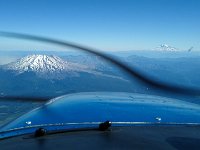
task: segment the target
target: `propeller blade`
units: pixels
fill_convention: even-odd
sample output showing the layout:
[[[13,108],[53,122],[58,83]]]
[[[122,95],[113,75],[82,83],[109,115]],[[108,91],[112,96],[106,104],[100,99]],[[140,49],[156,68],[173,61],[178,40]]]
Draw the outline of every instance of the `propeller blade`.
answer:
[[[54,97],[38,97],[24,96],[0,96],[0,101],[4,100],[9,101],[18,101],[33,102],[39,102],[43,103],[53,98]]]
[[[147,85],[159,90],[176,94],[189,95],[200,95],[200,89],[197,89],[186,87],[175,85],[159,81],[149,76],[148,75],[138,71],[137,69],[128,66],[116,58],[99,51],[99,50],[83,46],[75,43],[59,40],[51,38],[44,37],[26,34],[16,33],[10,32],[6,32],[0,31],[0,36],[5,37],[21,39],[34,41],[51,44],[63,47],[69,47],[89,53],[95,55],[99,56],[108,62],[109,62],[120,68],[122,70],[129,74],[132,78],[134,78]],[[26,98],[27,100],[30,99],[31,101],[31,97],[24,98],[22,97],[25,101]],[[20,97],[16,97],[16,99],[20,99]],[[36,100],[38,99],[36,98],[35,98]],[[39,97],[38,101],[40,99]]]

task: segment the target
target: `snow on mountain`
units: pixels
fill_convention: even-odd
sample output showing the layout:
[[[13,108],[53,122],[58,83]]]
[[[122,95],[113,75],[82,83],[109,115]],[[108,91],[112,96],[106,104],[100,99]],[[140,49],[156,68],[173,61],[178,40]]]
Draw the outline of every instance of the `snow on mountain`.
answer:
[[[166,44],[161,44],[160,46],[156,47],[156,50],[163,51],[178,51],[178,49],[174,47],[170,46]]]
[[[121,77],[105,74],[103,72],[95,71],[94,68],[90,67],[87,66],[80,63],[71,62],[67,61],[64,60],[59,57],[55,56],[41,55],[29,55],[27,56],[22,58],[16,61],[3,66],[3,67],[5,70],[14,71],[17,75],[21,74],[25,72],[33,72],[37,75],[43,78],[52,79],[64,79],[62,78],[73,76],[73,77],[76,76],[76,77],[80,75],[80,73],[85,73],[112,78],[115,78],[122,79]]]
[[[46,78],[55,78],[55,76],[61,78],[62,75],[62,79],[64,73],[68,75],[77,76],[78,74],[78,72],[88,72],[90,71],[86,66],[78,64],[65,61],[60,58],[56,56],[38,55],[29,55],[27,56],[22,58],[16,61],[3,66],[3,68],[7,70],[14,71],[18,74],[20,74],[26,72],[33,72],[40,76],[44,77],[44,74]]]
[[[81,70],[85,69],[86,67],[75,63],[71,63],[63,60],[60,58],[56,56],[38,55],[30,55],[20,59],[15,62],[10,63],[6,65],[6,68],[9,70],[14,70],[20,72],[18,73],[22,73],[26,71],[41,72],[39,73],[51,72],[68,71],[77,71],[78,69]]]

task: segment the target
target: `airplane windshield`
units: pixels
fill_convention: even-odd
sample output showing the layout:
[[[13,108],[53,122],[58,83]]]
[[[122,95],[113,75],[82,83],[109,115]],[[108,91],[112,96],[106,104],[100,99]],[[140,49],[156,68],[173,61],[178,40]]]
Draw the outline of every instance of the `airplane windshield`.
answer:
[[[200,124],[200,62],[199,29],[200,3],[196,1],[164,0],[153,1],[143,0],[138,1],[134,0],[108,0],[62,1],[36,1],[4,2],[0,3],[0,17],[1,21],[0,32],[0,140],[4,136],[3,132],[8,132],[16,131],[16,134],[27,131],[32,133],[39,127],[45,127],[49,130],[76,129],[87,127],[95,127],[102,123],[112,124],[116,126],[120,125],[175,124]]]
[[[118,66],[107,61],[100,56],[88,53],[68,47],[61,47],[40,42],[23,40],[22,39],[2,38],[1,43],[1,52],[0,81],[1,107],[0,111],[1,115],[0,125],[2,126],[12,121],[33,109],[43,105],[46,100],[62,96],[63,95],[80,95],[80,93],[97,92],[116,92],[113,95],[120,97],[120,93],[132,93],[129,97],[134,97],[138,94],[143,94],[146,98],[148,103],[149,96],[161,96],[164,100],[168,101],[167,98],[173,98],[187,102],[199,104],[199,96],[193,95],[176,94],[176,92],[163,91],[151,86],[131,77],[128,73]],[[106,53],[105,51],[101,51],[112,58],[114,58],[123,64],[132,68],[154,80],[168,84],[172,84],[177,86],[194,88],[198,89],[200,84],[199,75],[199,68],[200,64],[199,60],[200,54],[198,51],[190,51],[178,50],[167,45],[161,45],[154,50],[144,51],[112,52]],[[23,121],[26,123],[20,126],[28,126],[31,121]],[[47,123],[55,123],[55,120],[49,121],[47,118]],[[57,123],[63,123],[62,120],[57,120]],[[95,95],[101,99],[99,95],[95,93],[92,95]],[[139,120],[144,122],[148,120],[143,119]],[[13,43],[14,47],[9,44],[6,43]],[[81,117],[83,123],[85,118]],[[76,118],[72,120],[76,123]],[[90,99],[95,100],[92,96]],[[96,118],[101,117],[97,115]],[[150,103],[152,98],[149,99]],[[80,116],[78,120],[80,121]],[[101,121],[97,119],[96,121]]]

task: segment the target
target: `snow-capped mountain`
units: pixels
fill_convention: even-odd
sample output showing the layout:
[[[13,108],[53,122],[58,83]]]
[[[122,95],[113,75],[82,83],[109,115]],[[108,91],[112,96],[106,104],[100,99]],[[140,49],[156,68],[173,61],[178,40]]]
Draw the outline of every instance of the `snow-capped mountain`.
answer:
[[[16,61],[3,66],[4,69],[7,70],[16,72],[16,74],[20,74],[26,72],[33,72],[40,76],[47,78],[61,78],[65,77],[63,75],[77,76],[78,74],[78,72],[88,72],[92,71],[88,68],[86,66],[75,63],[69,62],[63,60],[59,57],[55,56],[41,55],[29,55],[27,56],[22,58]]]
[[[78,69],[82,70],[86,67],[84,66],[80,66],[79,64],[67,62],[56,56],[38,55],[30,55],[25,57],[24,57],[20,59],[15,62],[10,63],[6,65],[6,68],[10,70],[14,70],[20,72],[18,73],[22,73],[26,71],[30,71],[43,73],[52,72],[69,71],[74,71]]]
[[[124,77],[109,73],[104,71],[96,70],[90,67],[86,67],[84,64],[77,62],[73,62],[66,58],[62,59],[56,56],[40,55],[29,55],[14,62],[4,65],[0,66],[0,83],[5,83],[0,85],[0,93],[3,93],[3,95],[34,95],[47,96],[51,95],[52,97],[59,96],[63,94],[74,92],[85,92],[96,91],[114,90],[122,91],[119,89],[126,89],[129,85],[132,90],[131,82]]]
[[[120,77],[111,75],[103,73],[103,72],[95,70],[93,67],[89,67],[81,63],[78,63],[70,61],[66,61],[57,56],[39,55],[29,55],[27,56],[22,58],[16,61],[3,66],[3,69],[7,71],[11,71],[18,75],[24,73],[31,72],[36,74],[37,76],[48,79],[63,79],[67,77],[76,77],[80,76],[81,73],[86,73],[91,75],[108,77],[110,78],[114,78],[123,79]]]
[[[163,51],[178,51],[178,49],[174,47],[170,46],[166,44],[161,44],[160,46],[156,47],[156,50]]]

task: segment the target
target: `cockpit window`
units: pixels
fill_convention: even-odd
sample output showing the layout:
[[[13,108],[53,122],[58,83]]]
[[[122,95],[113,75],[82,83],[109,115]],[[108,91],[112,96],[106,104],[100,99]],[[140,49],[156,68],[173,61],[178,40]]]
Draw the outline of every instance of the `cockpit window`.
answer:
[[[0,5],[0,17],[1,21],[0,34],[0,127],[4,127],[9,124],[11,128],[29,127],[31,125],[72,123],[77,123],[77,121],[96,122],[109,121],[110,118],[117,122],[128,122],[128,118],[133,122],[162,122],[169,123],[169,121],[178,122],[178,118],[183,119],[179,122],[183,123],[191,121],[193,123],[200,121],[190,116],[191,114],[198,118],[198,106],[200,102],[200,73],[199,18],[200,14],[199,7],[199,2],[195,1],[190,2],[174,0],[150,2],[146,0],[136,1],[129,0],[123,1],[111,0],[93,1],[87,0],[83,2],[77,3],[77,1],[55,2],[51,1],[47,2],[36,1],[32,2],[14,2],[10,3],[4,2]],[[64,119],[67,122],[62,122],[62,117],[55,119],[49,119],[48,114],[53,114],[54,118],[58,114],[64,114],[58,109],[52,109],[62,103],[62,110],[72,114],[72,116]],[[29,114],[31,111],[33,115],[37,112],[41,112],[40,120],[35,119],[31,120],[26,117],[35,116]],[[82,100],[89,103],[84,107],[74,107],[75,104],[82,103]],[[42,108],[51,108],[51,113],[46,113]],[[135,115],[133,118],[125,117],[130,112]],[[11,123],[19,123],[20,126],[11,125]],[[77,120],[76,115],[84,117]],[[139,117],[135,110],[143,116]],[[23,122],[18,121],[20,115]],[[61,100],[61,103],[57,102],[57,98]],[[67,102],[66,98],[72,95]],[[186,110],[186,104],[190,109]],[[184,112],[176,112],[184,109]],[[166,112],[172,116],[166,116]],[[137,108],[131,109],[132,105]],[[121,107],[126,106],[127,110]],[[183,113],[185,116],[178,116]],[[87,113],[91,115],[83,116]],[[48,119],[43,119],[44,115]],[[85,113],[81,114],[78,110]],[[65,103],[69,104],[65,107]],[[181,110],[180,106],[184,106]],[[113,115],[114,111],[117,115]],[[93,120],[96,116],[97,120]],[[93,107],[93,109],[87,109]]]

